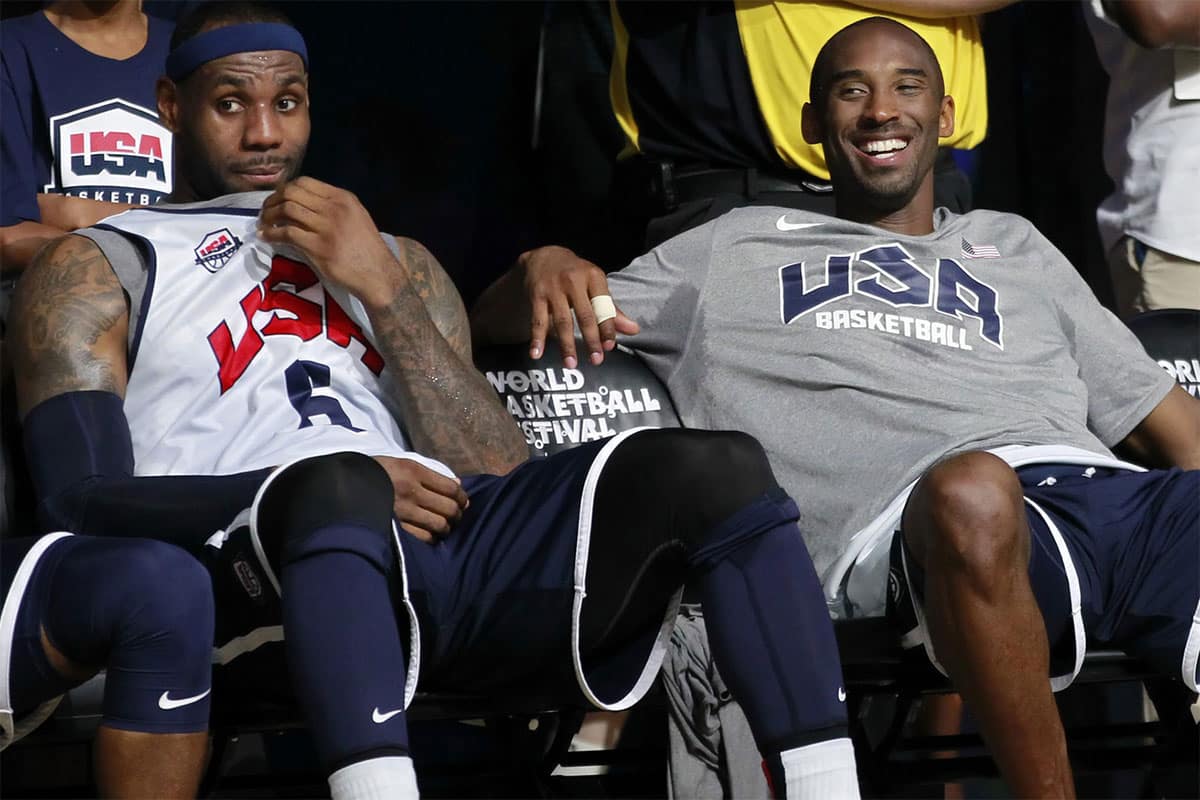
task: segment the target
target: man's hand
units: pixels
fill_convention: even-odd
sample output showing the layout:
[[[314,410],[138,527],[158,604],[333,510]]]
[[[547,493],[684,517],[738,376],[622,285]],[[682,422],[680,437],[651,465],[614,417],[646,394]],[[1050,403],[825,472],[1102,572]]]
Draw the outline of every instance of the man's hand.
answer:
[[[25,220],[9,226],[0,227],[0,273],[16,275],[26,269],[33,261],[42,246],[72,230],[91,226],[105,218],[137,206],[125,203],[111,203],[64,195],[39,193],[37,199],[41,222]]]
[[[394,490],[394,514],[403,529],[422,541],[433,543],[448,535],[468,505],[468,497],[458,481],[441,474],[411,459],[378,456],[374,459],[383,466],[392,482]]]
[[[353,194],[303,176],[276,191],[266,199],[259,217],[262,240],[286,252],[290,249],[312,266],[324,284],[342,288],[362,300],[373,332],[373,343],[383,356],[393,379],[387,382],[414,450],[438,459],[460,474],[505,474],[529,456],[522,434],[482,374],[473,367],[463,304],[449,277],[428,251],[412,240],[398,240],[400,258],[394,257],[366,210]]]
[[[605,273],[597,266],[563,247],[547,246],[523,253],[518,259],[517,268],[521,273],[531,309],[530,355],[536,359],[541,357],[549,328],[553,323],[554,335],[558,338],[566,367],[574,369],[578,365],[572,311],[588,351],[591,363],[599,365],[603,360],[603,353],[615,347],[617,334],[632,335],[639,331],[639,325],[618,309],[614,318],[598,322],[591,298],[610,295]]]
[[[265,200],[260,216],[260,235],[267,243],[297,250],[318,273],[324,283],[342,288],[357,296],[368,309],[386,307],[394,297],[400,275],[399,264],[385,244],[369,214],[354,194],[308,177],[300,177],[277,190]]]

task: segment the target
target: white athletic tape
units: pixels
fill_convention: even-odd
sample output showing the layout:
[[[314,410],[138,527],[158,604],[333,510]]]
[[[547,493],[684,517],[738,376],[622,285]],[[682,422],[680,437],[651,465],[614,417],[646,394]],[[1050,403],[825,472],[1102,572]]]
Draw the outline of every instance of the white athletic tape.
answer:
[[[610,295],[598,295],[591,298],[592,307],[598,324],[616,317],[616,307]]]

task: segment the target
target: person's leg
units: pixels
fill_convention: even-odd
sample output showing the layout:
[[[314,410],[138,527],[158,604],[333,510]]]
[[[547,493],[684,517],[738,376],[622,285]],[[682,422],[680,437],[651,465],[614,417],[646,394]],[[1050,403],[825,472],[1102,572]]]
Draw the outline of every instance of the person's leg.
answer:
[[[195,797],[206,753],[213,621],[213,603],[207,574],[195,559],[171,545],[147,540],[71,537],[59,541],[33,574],[19,616],[18,629],[30,632],[14,651],[11,680],[15,705],[39,703],[87,679],[100,665],[107,668],[102,721],[94,744],[97,788],[103,797]]]
[[[181,734],[151,733],[123,730],[101,725],[97,732],[93,747],[96,786],[102,798],[191,798],[196,797],[208,750],[208,732]]]
[[[1127,319],[1147,310],[1171,308],[1200,308],[1200,263],[1152,248],[1129,236],[1125,236],[1118,241],[1108,255],[1109,270],[1119,317]]]
[[[1142,289],[1141,263],[1134,252],[1136,242],[1130,237],[1121,237],[1107,255],[1109,272],[1117,314],[1123,319],[1127,319],[1146,309]]]
[[[915,488],[903,517],[904,544],[924,573],[924,605],[929,632],[937,656],[978,720],[985,740],[1011,789],[1020,797],[1074,797],[1074,789],[1067,753],[1065,736],[1048,680],[1049,652],[1045,623],[1029,580],[1030,535],[1021,485],[1014,471],[1002,459],[977,451],[949,458],[930,469]]]
[[[1200,263],[1149,247],[1135,248],[1135,255],[1141,255],[1142,298],[1145,310],[1172,308],[1200,309]]]
[[[686,570],[701,594],[712,651],[723,678],[743,707],[779,797],[858,797],[853,752],[847,736],[845,698],[836,643],[820,585],[796,524],[798,511],[776,483],[762,448],[750,437],[740,433],[672,430],[640,434],[615,449],[597,485],[588,583],[589,597],[582,620],[585,644],[595,649],[613,649],[660,616],[664,601]]]
[[[409,752],[405,713],[405,650],[392,589],[399,578],[392,529],[392,486],[384,470],[371,457],[343,453],[301,461],[274,477],[261,498],[258,515],[258,531],[269,559],[279,572],[286,650],[295,690],[304,709],[335,800],[350,798],[416,797],[417,787]]]

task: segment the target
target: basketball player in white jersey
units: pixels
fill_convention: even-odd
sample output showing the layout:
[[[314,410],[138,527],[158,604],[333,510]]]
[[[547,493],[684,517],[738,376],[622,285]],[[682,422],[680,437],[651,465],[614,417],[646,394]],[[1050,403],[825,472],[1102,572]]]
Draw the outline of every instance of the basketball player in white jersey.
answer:
[[[159,90],[160,116],[176,136],[175,203],[127,212],[49,246],[19,287],[13,322],[19,402],[44,525],[104,535],[133,531],[171,540],[205,558],[216,590],[218,686],[263,695],[286,684],[281,648],[335,798],[415,796],[404,711],[417,686],[472,693],[538,690],[616,710],[633,704],[654,680],[684,578],[699,590],[725,680],[742,701],[779,797],[858,797],[835,639],[797,523],[800,511],[779,488],[758,442],[735,432],[638,431],[531,462],[517,428],[473,365],[462,304],[436,260],[416,242],[382,236],[352,194],[297,174],[309,134],[306,47],[298,32],[277,15],[237,3],[205,5],[180,22]],[[65,436],[82,443],[66,454],[55,447]]]

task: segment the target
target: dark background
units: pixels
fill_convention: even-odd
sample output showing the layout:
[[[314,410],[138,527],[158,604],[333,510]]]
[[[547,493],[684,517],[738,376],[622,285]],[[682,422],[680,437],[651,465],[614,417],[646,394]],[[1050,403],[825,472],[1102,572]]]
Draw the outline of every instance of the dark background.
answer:
[[[630,253],[613,232],[606,197],[607,166],[622,143],[608,107],[607,74],[611,35],[606,2],[277,2],[305,35],[310,49],[313,131],[305,172],[358,193],[381,229],[425,242],[453,276],[468,305],[524,249],[546,243],[566,244],[610,269],[621,267]],[[1111,295],[1093,212],[1110,187],[1099,158],[1106,77],[1098,62],[1077,1],[1026,2],[988,15],[983,22],[989,86],[989,133],[975,160],[975,206],[1019,213],[1029,218],[1070,258],[1106,305]],[[193,4],[191,0],[146,0],[146,11],[171,19]],[[41,3],[9,1],[0,6],[3,17],[36,11]],[[539,42],[542,55],[542,81],[538,81]]]

